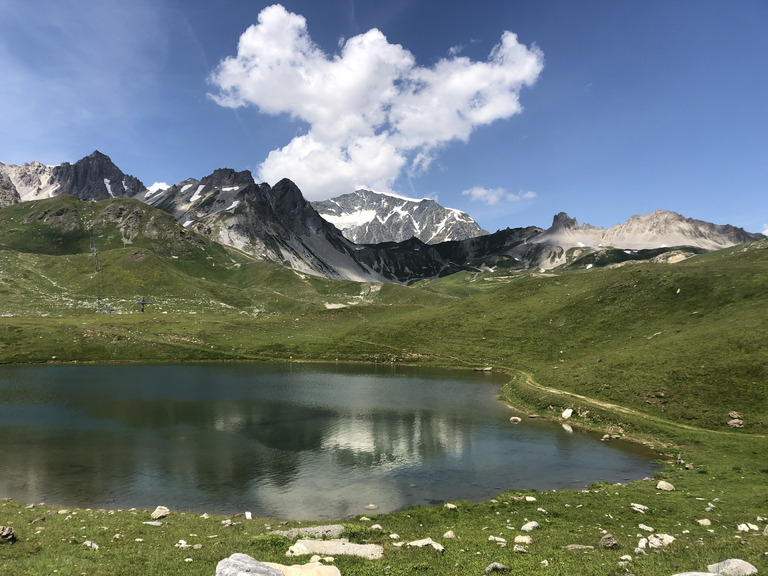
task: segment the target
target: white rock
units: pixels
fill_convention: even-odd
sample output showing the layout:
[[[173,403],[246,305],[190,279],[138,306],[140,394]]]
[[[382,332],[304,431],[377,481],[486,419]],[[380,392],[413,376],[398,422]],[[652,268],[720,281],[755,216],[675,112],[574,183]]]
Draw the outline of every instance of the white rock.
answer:
[[[635,503],[631,503],[631,508],[636,511],[644,514],[648,509],[648,507],[641,504]]]
[[[539,524],[535,521],[532,521],[527,523],[521,527],[521,530],[525,532],[529,532],[535,529],[539,528]]]
[[[252,520],[252,514],[250,511],[247,511],[244,513],[246,520]]]
[[[151,514],[151,520],[157,520],[163,518],[169,515],[171,511],[167,507],[163,506],[157,506],[155,510]]]
[[[567,419],[571,417],[573,413],[573,410],[569,408],[569,409],[564,410],[561,415],[563,417],[561,418]]]
[[[497,542],[506,543],[506,539],[505,539],[501,537],[497,537],[493,535],[490,535],[488,539],[489,541],[493,541]]]
[[[143,524],[157,527],[161,527],[163,524],[162,522],[158,521],[150,521],[146,522],[143,522]]]
[[[649,532],[653,532],[655,531],[654,528],[651,527],[644,524],[639,524],[638,527],[639,528],[642,530]]]
[[[371,526],[372,531],[373,530],[381,530],[383,529],[381,525],[379,524],[375,524]]]
[[[747,524],[740,524],[737,526],[737,530],[740,532],[749,532],[750,529],[749,528]]]
[[[648,539],[648,546],[651,548],[657,548],[669,546],[671,544],[676,540],[673,536],[666,534],[653,534]]]
[[[420,540],[409,542],[407,546],[414,547],[421,547],[432,546],[436,550],[440,552],[444,551],[444,547],[438,543],[433,541],[431,538],[426,538]]]
[[[663,480],[662,480],[658,482],[657,487],[658,490],[667,491],[674,491],[675,487],[670,483]]]
[[[510,418],[510,422],[514,424],[517,424],[522,422],[522,420],[520,417],[514,416]]]
[[[711,573],[723,576],[748,576],[759,573],[758,572],[757,568],[748,562],[738,559],[729,559],[722,562],[708,566],[707,568]]]
[[[532,537],[529,535],[520,535],[515,537],[514,542],[514,543],[519,544],[531,544],[532,542]]]
[[[708,519],[701,519],[697,520],[697,523],[702,526],[709,526],[711,525],[711,521]]]
[[[452,539],[456,538],[454,531],[450,530],[443,535],[444,538],[448,539]]]
[[[346,539],[317,540],[303,539],[297,541],[293,546],[289,547],[286,556],[294,556],[315,554],[326,555],[352,555],[370,559],[377,559],[383,557],[383,546],[375,544],[361,544],[351,543]]]
[[[399,534],[393,533],[389,535],[390,539],[396,540],[400,538]]]
[[[444,506],[445,508],[450,509],[457,509],[457,507],[455,504],[449,503],[445,503]]]
[[[536,498],[532,496],[525,496],[526,503],[527,502],[535,502],[536,500]]]
[[[759,527],[757,525],[749,523],[747,523],[747,527],[751,530],[755,531],[759,531]]]

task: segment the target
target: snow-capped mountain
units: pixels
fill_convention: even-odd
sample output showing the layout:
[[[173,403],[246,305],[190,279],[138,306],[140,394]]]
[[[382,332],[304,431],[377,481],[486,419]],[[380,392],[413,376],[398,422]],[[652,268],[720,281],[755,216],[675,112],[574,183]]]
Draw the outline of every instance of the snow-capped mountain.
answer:
[[[323,201],[313,202],[313,206],[321,216],[341,230],[345,237],[358,244],[374,244],[384,242],[400,242],[415,237],[429,245],[451,240],[459,240],[487,234],[469,215],[458,210],[443,207],[431,199],[412,199],[401,196],[360,189],[354,192]]]

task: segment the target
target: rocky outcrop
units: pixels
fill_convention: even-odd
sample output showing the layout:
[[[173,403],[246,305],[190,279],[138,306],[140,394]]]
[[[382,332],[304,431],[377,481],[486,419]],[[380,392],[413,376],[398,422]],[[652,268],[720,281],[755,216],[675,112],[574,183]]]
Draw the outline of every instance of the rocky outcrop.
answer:
[[[20,197],[18,192],[10,177],[0,170],[0,208],[20,202]]]

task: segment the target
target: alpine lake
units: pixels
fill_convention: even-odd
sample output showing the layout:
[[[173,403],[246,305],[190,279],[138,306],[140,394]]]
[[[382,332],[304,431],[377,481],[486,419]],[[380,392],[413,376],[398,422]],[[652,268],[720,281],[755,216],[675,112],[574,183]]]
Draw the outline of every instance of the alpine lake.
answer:
[[[461,500],[484,501],[506,490],[582,488],[595,481],[627,482],[653,474],[655,455],[641,446],[621,441],[601,442],[599,436],[525,416],[520,424],[510,424],[511,409],[497,398],[505,377],[490,373],[452,371],[395,366],[227,363],[171,365],[74,365],[4,366],[0,371],[0,494],[21,502],[108,509],[169,507],[175,510],[229,514],[247,511],[259,516],[282,519],[319,520],[398,510],[406,506]]]

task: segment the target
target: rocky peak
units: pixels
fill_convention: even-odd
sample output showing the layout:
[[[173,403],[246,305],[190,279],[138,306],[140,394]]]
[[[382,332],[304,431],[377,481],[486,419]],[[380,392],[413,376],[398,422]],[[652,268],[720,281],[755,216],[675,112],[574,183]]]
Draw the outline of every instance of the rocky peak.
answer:
[[[90,155],[79,160],[74,164],[64,163],[52,169],[52,178],[59,186],[56,194],[70,194],[81,199],[94,201],[117,197],[133,197],[147,190],[144,184],[135,177],[124,174],[112,161],[108,156],[96,150]]]
[[[554,216],[552,225],[551,229],[555,230],[556,229],[562,230],[563,229],[571,229],[578,228],[578,223],[576,218],[572,218],[568,216],[568,214],[564,212],[561,212]]]

